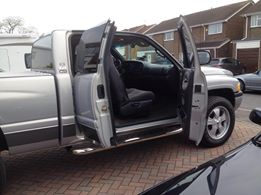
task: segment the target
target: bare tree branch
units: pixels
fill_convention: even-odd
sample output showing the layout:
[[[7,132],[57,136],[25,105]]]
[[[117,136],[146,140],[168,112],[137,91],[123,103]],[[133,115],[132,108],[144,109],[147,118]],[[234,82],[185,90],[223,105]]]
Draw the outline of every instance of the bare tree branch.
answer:
[[[8,17],[2,20],[3,27],[2,28],[5,32],[9,34],[13,34],[15,30],[19,27],[23,26],[24,24],[24,20],[20,17]]]
[[[15,16],[11,16],[11,17],[4,18],[1,22],[0,20],[0,33],[4,33],[11,34],[15,33],[24,34],[29,34],[38,35],[38,32],[36,28],[32,26],[24,26],[24,19],[20,17]]]

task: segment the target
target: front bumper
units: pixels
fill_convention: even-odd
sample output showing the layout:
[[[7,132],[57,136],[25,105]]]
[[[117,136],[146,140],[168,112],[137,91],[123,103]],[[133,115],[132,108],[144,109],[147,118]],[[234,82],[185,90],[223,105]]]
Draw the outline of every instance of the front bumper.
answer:
[[[243,99],[243,94],[241,91],[239,92],[234,93],[235,100],[235,104],[234,109],[237,110],[241,104]]]

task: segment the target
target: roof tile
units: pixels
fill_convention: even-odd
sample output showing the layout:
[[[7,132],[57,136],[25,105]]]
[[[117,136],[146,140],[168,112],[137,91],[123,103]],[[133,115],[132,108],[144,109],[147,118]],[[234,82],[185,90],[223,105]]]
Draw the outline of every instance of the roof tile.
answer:
[[[243,1],[241,2],[232,4],[220,7],[207,10],[190,14],[185,16],[187,23],[191,26],[195,26],[203,24],[207,24],[226,20],[236,12],[252,1]],[[177,25],[179,18],[177,18],[179,17],[164,21],[157,25],[153,28],[149,30],[146,34],[150,34],[165,31],[177,29]]]
[[[258,1],[258,2],[253,5],[255,6],[252,6],[243,13],[243,14],[250,15],[253,13],[261,12],[261,1]]]

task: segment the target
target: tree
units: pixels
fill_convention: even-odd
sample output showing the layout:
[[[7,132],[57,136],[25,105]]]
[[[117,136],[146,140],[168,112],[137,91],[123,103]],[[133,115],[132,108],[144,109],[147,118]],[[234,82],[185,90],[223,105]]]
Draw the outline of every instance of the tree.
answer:
[[[0,20],[0,33],[3,33],[3,29],[4,25]]]
[[[21,34],[38,34],[38,31],[35,27],[31,26],[25,27],[23,26],[18,28],[18,33]]]
[[[9,34],[13,34],[15,30],[24,25],[24,20],[20,17],[10,16],[12,17],[8,17],[2,20],[2,28],[5,32]]]
[[[24,34],[38,34],[37,29],[35,27],[29,26],[24,26],[24,19],[20,17],[14,16],[4,18],[1,22],[0,20],[0,33],[13,34],[13,33]]]

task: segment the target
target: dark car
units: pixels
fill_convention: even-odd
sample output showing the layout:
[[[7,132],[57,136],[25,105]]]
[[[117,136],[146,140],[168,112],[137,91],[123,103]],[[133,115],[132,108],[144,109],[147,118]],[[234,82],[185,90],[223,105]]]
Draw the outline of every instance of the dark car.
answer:
[[[143,195],[168,195],[172,194],[193,195],[247,195],[245,194],[257,195],[261,195],[261,187],[260,183],[261,179],[261,170],[260,166],[261,156],[261,133],[236,149],[231,151],[228,153],[210,161],[180,175],[172,178],[140,194]],[[261,108],[252,110],[250,115],[250,119],[257,124],[261,125]]]
[[[244,74],[236,76],[236,78],[240,81],[241,91],[253,90],[260,91],[261,91],[261,70],[259,70],[253,73],[248,74]]]
[[[216,67],[226,69],[230,71],[235,75],[242,74],[246,72],[246,67],[242,64],[241,64],[239,60],[232,58],[226,57],[224,58],[213,58],[210,62],[210,63],[205,66],[207,66]]]

